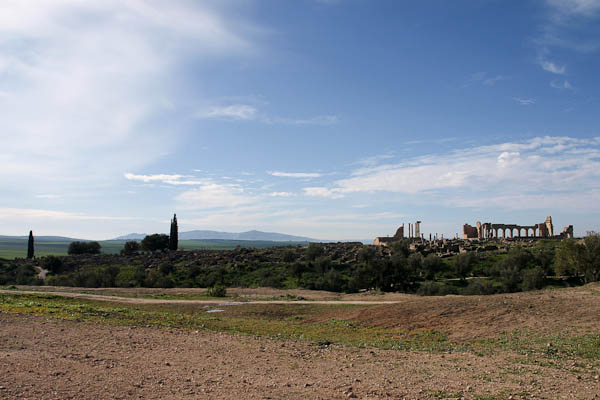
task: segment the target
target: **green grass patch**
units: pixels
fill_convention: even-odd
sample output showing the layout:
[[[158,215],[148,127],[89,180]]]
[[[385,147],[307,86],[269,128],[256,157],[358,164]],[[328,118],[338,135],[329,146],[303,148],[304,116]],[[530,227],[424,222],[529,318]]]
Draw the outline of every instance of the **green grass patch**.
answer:
[[[233,250],[238,246],[245,248],[265,249],[282,246],[305,246],[308,242],[285,242],[263,241],[239,240],[179,240],[179,250]],[[17,258],[25,258],[27,254],[27,249],[28,239],[8,239],[0,238],[0,258],[11,260]],[[68,252],[70,241],[40,241],[35,241],[35,256],[38,258],[49,255],[66,256]],[[126,241],[116,240],[109,240],[107,241],[99,241],[101,248],[101,252],[105,254],[118,254],[123,248]]]
[[[218,306],[226,311],[218,314],[209,314],[203,306],[195,305],[134,305],[121,304],[117,306],[102,302],[66,298],[50,295],[37,295],[1,294],[0,299],[0,312],[40,315],[62,319],[111,324],[216,331],[272,338],[303,340],[321,344],[338,344],[348,346],[411,350],[436,351],[445,351],[452,347],[443,333],[430,330],[419,330],[413,331],[367,327],[347,321],[339,320],[320,323],[307,322],[305,318],[333,308],[358,307],[345,305],[264,305]]]
[[[559,360],[563,359],[582,358],[594,360],[600,360],[600,333],[591,333],[580,335],[571,335],[566,332],[563,332],[552,335],[541,335],[529,329],[517,329],[511,332],[506,332],[496,338],[483,340],[474,343],[473,347],[480,350],[485,349],[501,349],[514,351],[521,354],[527,354],[542,355],[546,358]]]

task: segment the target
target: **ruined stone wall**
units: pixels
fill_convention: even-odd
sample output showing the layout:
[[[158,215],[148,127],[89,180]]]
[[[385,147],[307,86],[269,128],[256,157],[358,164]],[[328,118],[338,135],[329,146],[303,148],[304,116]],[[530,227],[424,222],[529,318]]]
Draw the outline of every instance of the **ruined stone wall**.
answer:
[[[468,224],[464,224],[462,229],[463,235],[463,239],[474,239],[478,238],[478,229]]]

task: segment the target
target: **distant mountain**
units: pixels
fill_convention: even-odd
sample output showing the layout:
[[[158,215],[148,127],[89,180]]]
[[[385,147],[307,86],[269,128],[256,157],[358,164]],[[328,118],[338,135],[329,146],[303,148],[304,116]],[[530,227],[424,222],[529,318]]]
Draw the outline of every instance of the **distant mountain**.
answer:
[[[133,233],[129,234],[112,239],[110,240],[120,240],[118,241],[127,240],[143,240],[147,234],[143,233],[142,234],[136,233]]]
[[[263,232],[254,230],[240,233],[217,232],[212,231],[194,230],[196,231],[183,232],[178,235],[181,240],[221,239],[232,240],[251,240],[274,241],[292,241],[315,242],[321,242],[321,240],[306,237],[289,235],[280,233],[268,232]]]
[[[324,242],[320,240],[307,237],[296,236],[271,232],[263,232],[254,230],[246,232],[238,233],[224,232],[205,230],[192,230],[194,231],[182,232],[179,233],[179,240],[209,240],[213,239],[230,240],[249,240],[272,241],[284,242],[288,241],[299,242]],[[147,234],[141,234],[133,233],[118,237],[112,240],[142,240]]]
[[[59,236],[34,236],[34,240],[42,242],[64,242],[83,241],[87,241],[85,240]],[[6,236],[0,235],[0,239],[26,240],[28,240],[28,236]]]

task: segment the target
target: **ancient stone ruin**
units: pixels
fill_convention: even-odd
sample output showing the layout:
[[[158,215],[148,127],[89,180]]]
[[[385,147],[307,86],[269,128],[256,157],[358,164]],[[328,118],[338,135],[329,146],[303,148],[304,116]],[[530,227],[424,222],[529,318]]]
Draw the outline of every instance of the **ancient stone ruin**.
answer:
[[[513,239],[518,238],[551,238],[560,239],[573,237],[573,225],[566,226],[559,235],[554,235],[554,229],[551,216],[548,216],[544,222],[532,225],[501,224],[477,222],[475,227],[468,224],[463,224],[463,239],[476,240],[482,240],[502,238],[509,238]]]
[[[387,246],[395,241],[397,241],[406,238],[412,239],[413,238],[422,239],[422,236],[420,232],[420,227],[421,221],[416,221],[414,224],[410,223],[408,225],[408,234],[409,235],[405,236],[405,224],[403,223],[397,230],[393,237],[376,237],[372,245],[381,246]]]

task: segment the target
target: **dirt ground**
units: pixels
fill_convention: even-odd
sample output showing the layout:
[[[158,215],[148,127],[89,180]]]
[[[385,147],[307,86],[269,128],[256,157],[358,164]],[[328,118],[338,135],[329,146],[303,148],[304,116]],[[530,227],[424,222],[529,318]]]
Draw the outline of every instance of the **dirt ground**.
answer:
[[[41,317],[0,314],[0,398],[57,399],[177,399],[181,398],[218,399],[291,399],[394,398],[403,399],[452,398],[506,398],[589,399],[599,398],[600,385],[592,370],[574,373],[567,368],[546,367],[516,363],[517,355],[505,352],[489,357],[483,357],[468,353],[437,354],[418,352],[376,350],[336,347],[320,347],[296,341],[277,341],[214,333],[132,327],[117,327],[48,319]]]
[[[375,327],[404,329],[408,330],[423,329],[437,330],[448,335],[449,339],[457,341],[494,337],[502,333],[525,328],[548,334],[562,332],[571,334],[600,333],[600,284],[596,283],[574,288],[536,291],[488,296],[436,296],[426,297],[397,293],[389,293],[377,295],[369,293],[345,294],[322,291],[298,290],[282,290],[267,288],[238,288],[228,289],[228,298],[220,299],[185,300],[137,297],[119,297],[119,295],[141,295],[198,296],[204,294],[204,289],[161,289],[133,288],[89,289],[58,287],[34,287],[20,286],[18,290],[0,290],[0,293],[15,293],[33,291],[85,299],[135,304],[209,304],[240,300],[256,304],[369,304],[373,307],[339,310],[321,314],[306,322],[319,322],[334,319],[341,319]],[[290,296],[307,300],[283,300]],[[282,300],[255,300],[265,298]]]
[[[564,358],[549,360],[538,354],[526,355],[499,349],[486,356],[472,352],[430,352],[370,349],[336,346],[320,346],[303,341],[277,340],[211,332],[137,327],[125,327],[51,319],[37,316],[0,313],[0,398],[41,399],[339,399],[347,398],[392,399],[600,399],[599,360]],[[482,297],[447,296],[426,298],[406,295],[382,296],[377,300],[397,302],[356,309],[351,308],[343,315],[321,315],[316,319],[345,318],[376,326],[411,329],[420,327],[441,330],[457,341],[493,336],[504,330],[527,326],[544,331],[600,332],[600,285],[589,285],[582,288]]]
[[[241,300],[278,299],[286,300],[290,297],[302,298],[311,301],[361,301],[386,303],[400,301],[414,298],[414,296],[400,293],[387,293],[365,292],[349,294],[315,290],[297,289],[249,288],[227,288],[227,294],[231,297],[237,297]],[[81,293],[117,296],[121,295],[132,296],[163,296],[184,297],[202,296],[206,295],[206,289],[200,288],[82,288],[58,286],[30,286],[18,285],[18,289],[30,291],[48,292]]]
[[[600,284],[589,284],[582,287],[484,296],[440,296],[424,297],[405,295],[392,304],[378,305],[366,309],[350,310],[344,315],[344,319],[359,322],[368,326],[383,327],[399,327],[410,330],[423,328],[436,330],[446,333],[451,340],[458,341],[494,337],[502,333],[525,328],[531,329],[548,334],[563,332],[571,334],[600,333]],[[336,316],[323,314],[313,321],[326,320]]]

